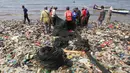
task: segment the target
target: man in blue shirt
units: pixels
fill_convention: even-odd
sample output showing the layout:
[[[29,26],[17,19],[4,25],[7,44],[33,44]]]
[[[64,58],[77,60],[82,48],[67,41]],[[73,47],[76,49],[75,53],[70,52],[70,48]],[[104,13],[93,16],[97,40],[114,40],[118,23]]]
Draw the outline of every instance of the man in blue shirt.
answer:
[[[72,13],[73,26],[73,29],[75,29],[77,24],[76,25],[77,18],[76,20],[77,16],[76,10],[75,7]]]
[[[78,8],[77,6],[76,8],[76,12],[77,16],[76,21],[76,25],[80,26],[81,24],[81,12]]]
[[[76,9],[74,9],[72,13],[72,18],[74,22],[76,21],[77,13],[76,14]]]
[[[25,25],[26,21],[27,18],[28,22],[29,23],[30,23],[30,19],[28,17],[28,12],[27,14],[28,11],[24,6],[23,4],[22,9],[23,7],[24,17],[24,22],[23,22]]]

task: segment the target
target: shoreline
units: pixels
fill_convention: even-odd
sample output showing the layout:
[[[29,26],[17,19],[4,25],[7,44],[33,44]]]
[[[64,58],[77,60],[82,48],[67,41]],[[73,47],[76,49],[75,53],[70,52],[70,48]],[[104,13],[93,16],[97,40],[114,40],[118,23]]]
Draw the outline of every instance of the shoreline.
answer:
[[[20,22],[18,21],[23,22],[23,18],[21,17],[17,18],[19,17],[14,17],[14,19],[9,19],[11,18],[5,19],[5,17],[1,18],[0,17],[0,22],[3,21],[14,21],[18,22],[16,21]],[[88,23],[90,26],[92,23],[93,22],[98,23],[97,18],[99,17],[95,16],[91,16]],[[30,16],[30,19],[31,23],[37,23],[37,21],[40,21],[40,17],[32,16]],[[129,25],[130,25],[130,21],[128,20],[111,20],[110,23],[117,21],[121,23],[123,23]],[[106,19],[102,22],[105,23],[106,23]],[[60,17],[64,20],[66,18],[62,17]],[[115,17],[111,18],[114,19],[114,18]],[[34,19],[31,19],[32,18]]]
[[[0,14],[0,20],[23,20],[23,14],[11,14],[7,13],[6,15],[6,12],[3,16],[3,14]],[[112,16],[111,20],[112,22],[116,20],[117,21],[128,23],[130,23],[129,19],[130,21],[130,14],[126,15],[117,14],[113,13]],[[91,12],[90,10],[91,14],[91,15],[89,19],[91,21],[97,21],[99,14],[99,12],[94,13],[96,12]],[[30,20],[39,20],[40,18],[40,12],[37,14],[33,14],[29,13],[29,16]],[[57,14],[60,18],[65,19],[63,15],[64,14],[63,10],[62,12],[57,12]],[[107,17],[107,13],[105,19],[104,21],[106,21]]]

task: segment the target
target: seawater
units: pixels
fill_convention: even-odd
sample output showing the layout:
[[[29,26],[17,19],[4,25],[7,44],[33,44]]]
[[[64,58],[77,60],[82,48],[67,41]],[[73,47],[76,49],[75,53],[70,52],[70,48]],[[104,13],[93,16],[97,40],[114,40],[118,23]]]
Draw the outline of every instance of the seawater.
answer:
[[[60,11],[57,12],[58,16],[62,17],[63,19],[64,11],[61,10],[65,10],[67,6],[70,6],[71,10],[75,7],[79,7],[81,9],[83,7],[87,7],[90,11],[90,12],[92,15],[90,19],[95,20],[98,18],[99,12],[94,12],[92,8],[94,4],[96,4],[100,6],[102,5],[107,6],[113,6],[113,8],[119,8],[126,9],[130,10],[130,0],[0,0],[0,19],[23,19],[23,12],[21,6],[24,5],[25,5],[25,7],[29,10],[28,14],[29,12],[30,19],[39,19],[40,17],[40,11],[44,9],[45,6],[49,7],[54,6],[58,7],[58,10]],[[130,18],[129,15],[125,16],[127,15],[123,16],[125,15],[121,16],[123,15],[115,15],[114,17],[113,15],[113,20],[128,20],[128,22]],[[124,18],[122,19],[119,18]]]

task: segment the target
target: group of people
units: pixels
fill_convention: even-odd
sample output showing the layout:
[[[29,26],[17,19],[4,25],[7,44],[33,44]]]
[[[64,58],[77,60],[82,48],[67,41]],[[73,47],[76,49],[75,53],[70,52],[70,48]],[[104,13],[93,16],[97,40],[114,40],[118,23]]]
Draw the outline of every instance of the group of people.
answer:
[[[90,15],[88,10],[86,10],[88,9],[83,7],[81,12],[78,8],[74,8],[72,12],[71,12],[69,7],[66,7],[66,11],[64,15],[65,17],[65,22],[66,20],[67,27],[69,31],[73,31],[74,30],[76,26],[82,26],[80,27],[85,26],[87,26]]]
[[[45,26],[45,33],[50,33],[51,31],[51,27],[52,23],[54,27],[56,23],[56,15],[57,17],[56,13],[57,7],[51,7],[49,12],[47,7],[45,7],[43,11],[41,13],[40,21],[43,22],[44,22]],[[26,6],[22,6],[24,14],[24,19],[23,23],[25,24],[27,19],[28,21],[29,25],[30,24],[30,20],[28,16],[28,12],[27,14],[28,10],[24,7]]]
[[[67,25],[67,29],[70,31],[73,31],[76,27],[77,26],[87,26],[90,15],[88,10],[86,10],[88,9],[83,7],[81,12],[78,8],[74,8],[72,12],[71,12],[69,7],[66,7],[66,10],[64,16],[65,14],[65,20]],[[45,25],[45,27],[46,33],[50,33],[51,27],[51,25],[55,26],[56,24],[56,17],[57,17],[56,13],[57,7],[51,7],[49,11],[48,12],[48,8],[46,6],[43,11],[41,13],[40,21],[44,23]],[[27,14],[28,10],[23,6],[22,6],[24,13],[24,22],[23,22],[25,25],[27,19],[28,21],[29,24],[30,22],[30,20],[28,16],[28,12]]]
[[[87,9],[83,7],[81,12],[78,8],[74,8],[72,12],[69,7],[66,7],[66,10],[64,14],[65,18],[65,20],[67,27],[68,31],[70,31],[70,32],[74,30],[76,27],[77,26],[87,26],[90,15],[88,10]],[[57,14],[56,13],[57,7],[51,7],[49,11],[48,12],[48,8],[46,7],[45,7],[41,14],[41,20],[40,18],[41,22],[45,22],[43,23],[45,24],[47,33],[50,33],[51,24],[53,24],[54,27],[56,24],[56,20]]]
[[[66,10],[64,14],[65,18],[65,20],[67,27],[68,31],[74,31],[74,29],[78,26],[82,27],[86,26],[87,28],[89,18],[90,16],[89,10],[87,8],[83,7],[82,10],[79,10],[77,7],[73,9],[73,11],[70,10],[70,7],[66,7]],[[44,23],[45,27],[46,33],[50,33],[51,32],[51,28],[52,24],[54,27],[56,24],[56,19],[57,15],[56,13],[57,7],[51,7],[49,11],[48,12],[48,8],[46,6],[43,11],[41,13],[40,21]],[[101,6],[101,11],[98,19],[98,23],[99,21],[98,25],[101,25],[103,21],[105,18],[106,12],[105,14],[104,6]],[[22,6],[24,13],[24,23],[26,22],[26,18],[30,24],[30,19],[28,17],[28,12],[27,14],[28,10],[23,6]],[[110,20],[111,16],[111,10],[109,13],[109,17],[110,16],[108,21]]]

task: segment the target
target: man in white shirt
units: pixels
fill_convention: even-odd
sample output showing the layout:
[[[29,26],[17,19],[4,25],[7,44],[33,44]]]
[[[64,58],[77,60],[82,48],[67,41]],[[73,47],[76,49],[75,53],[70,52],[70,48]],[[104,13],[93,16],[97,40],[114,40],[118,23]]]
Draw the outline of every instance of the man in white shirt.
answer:
[[[112,14],[113,7],[111,6],[109,10],[108,9],[107,19],[107,23],[110,23],[111,18]]]

